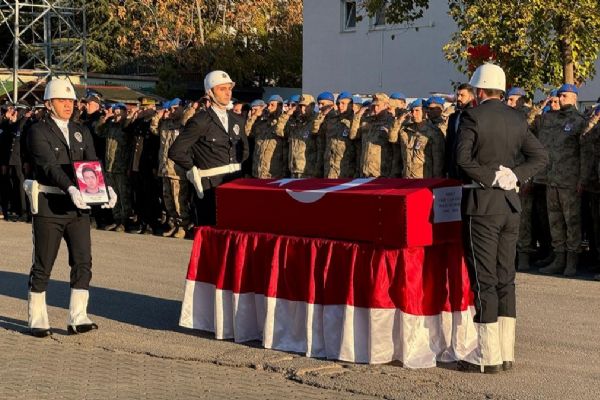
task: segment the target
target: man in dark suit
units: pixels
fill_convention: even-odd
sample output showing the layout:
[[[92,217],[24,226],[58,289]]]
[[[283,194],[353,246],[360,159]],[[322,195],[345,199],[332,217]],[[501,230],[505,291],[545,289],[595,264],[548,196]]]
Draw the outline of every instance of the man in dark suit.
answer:
[[[475,304],[476,313],[474,317],[478,335],[478,347],[459,362],[459,370],[493,373],[512,368],[514,359],[514,343],[516,319],[515,292],[515,267],[514,263],[520,218],[521,205],[517,190],[518,185],[524,184],[548,163],[548,155],[541,144],[529,130],[525,116],[502,102],[501,98],[505,90],[505,73],[500,67],[487,62],[476,70],[470,83],[475,88],[479,105],[463,113],[460,125],[457,152],[457,163],[476,188],[466,190],[463,196],[463,209],[465,258],[469,271]],[[517,166],[517,157],[522,153],[526,160]]]
[[[245,119],[229,110],[234,83],[225,71],[212,71],[205,77],[204,84],[206,94],[211,98],[211,107],[203,112],[199,112],[188,121],[183,131],[175,140],[168,151],[169,158],[186,171],[186,175],[196,190],[196,225],[214,225],[216,221],[216,207],[215,188],[221,184],[243,176],[240,164],[249,157],[249,151],[248,142],[245,133]]]
[[[459,85],[456,92],[456,111],[449,116],[446,136],[445,163],[445,171],[448,177],[454,179],[462,179],[463,177],[456,161],[458,138],[458,133],[460,122],[460,118],[463,112],[473,107],[475,96],[472,85],[464,83]]]
[[[46,306],[45,294],[50,276],[62,239],[66,241],[69,255],[71,291],[68,324],[68,333],[73,334],[87,332],[98,327],[87,317],[88,291],[91,275],[91,249],[89,207],[84,201],[80,192],[77,188],[77,180],[72,162],[97,159],[91,134],[86,127],[70,120],[74,110],[75,92],[69,81],[54,78],[47,84],[44,96],[45,103],[50,115],[31,126],[27,142],[37,181],[32,187],[39,188],[39,195],[32,191],[33,233],[33,261],[29,281],[29,293],[28,322],[32,334],[37,337],[46,337],[51,335]],[[113,207],[116,202],[116,196],[113,189],[108,187],[111,199],[107,206]]]

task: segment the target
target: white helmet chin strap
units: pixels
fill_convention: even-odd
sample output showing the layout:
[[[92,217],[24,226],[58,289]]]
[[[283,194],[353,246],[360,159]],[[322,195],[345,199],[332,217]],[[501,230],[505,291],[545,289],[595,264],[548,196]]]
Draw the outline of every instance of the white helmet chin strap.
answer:
[[[228,103],[224,104],[219,102],[213,92],[213,89],[210,89],[207,94],[213,103],[214,103],[221,108],[225,109],[228,105]]]

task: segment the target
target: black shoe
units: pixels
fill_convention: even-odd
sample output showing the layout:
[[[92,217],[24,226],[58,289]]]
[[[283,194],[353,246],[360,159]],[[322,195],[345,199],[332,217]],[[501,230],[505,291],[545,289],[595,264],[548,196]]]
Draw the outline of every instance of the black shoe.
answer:
[[[32,336],[39,338],[44,338],[52,335],[52,331],[50,329],[40,328],[30,328],[30,332]]]
[[[502,365],[503,372],[504,371],[508,371],[512,369],[513,369],[513,361],[504,361]]]
[[[74,325],[69,325],[67,330],[70,335],[86,333],[92,330],[96,330],[98,329],[98,325],[94,323],[93,323],[88,324]]]
[[[479,373],[483,373],[492,374],[499,373],[502,369],[504,365],[488,365],[483,367],[483,372],[480,365],[473,364],[463,360],[457,361],[457,370],[462,372]]]
[[[112,231],[116,229],[118,225],[115,223],[113,223],[108,225],[103,228],[106,231]]]
[[[125,232],[125,226],[123,224],[119,224],[119,225],[115,227],[114,231],[117,232]]]
[[[541,259],[538,260],[533,263],[534,268],[540,268],[545,267],[549,265],[554,261],[555,257],[555,254],[552,250],[545,258]]]

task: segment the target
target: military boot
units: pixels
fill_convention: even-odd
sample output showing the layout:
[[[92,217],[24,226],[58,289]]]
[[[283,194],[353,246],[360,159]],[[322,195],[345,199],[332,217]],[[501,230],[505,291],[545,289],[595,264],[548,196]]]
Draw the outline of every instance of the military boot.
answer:
[[[555,257],[554,251],[550,251],[548,255],[542,259],[540,259],[534,262],[534,267],[539,268],[545,267],[549,265],[554,261]]]
[[[578,253],[574,252],[568,252],[567,254],[566,263],[566,267],[564,270],[563,275],[568,277],[572,277],[576,275],[576,269],[578,261]]]
[[[518,252],[518,270],[521,271],[526,271],[530,269],[530,257],[529,253]]]
[[[162,234],[163,237],[169,237],[177,230],[177,226],[173,218],[169,218],[167,222],[164,230]]]
[[[565,270],[566,258],[566,252],[556,252],[554,261],[548,266],[544,268],[539,269],[539,272],[543,274],[556,274],[561,273]]]
[[[186,234],[186,232],[184,228],[184,224],[182,223],[181,219],[176,219],[175,223],[176,225],[176,229],[171,237],[181,239],[185,238]]]

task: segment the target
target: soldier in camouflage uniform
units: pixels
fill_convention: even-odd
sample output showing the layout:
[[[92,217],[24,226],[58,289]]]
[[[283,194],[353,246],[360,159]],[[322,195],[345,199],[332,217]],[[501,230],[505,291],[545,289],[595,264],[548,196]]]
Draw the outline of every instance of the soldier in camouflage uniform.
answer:
[[[392,140],[397,139],[399,140],[402,157],[402,162],[404,167],[402,176],[406,178],[425,178],[444,177],[445,144],[442,132],[434,125],[429,121],[424,119],[423,106],[423,101],[419,99],[411,103],[410,112],[412,117],[410,122],[406,123],[409,114],[402,115],[394,121],[391,133]]]
[[[390,103],[389,110],[392,115],[397,119],[404,115],[409,113],[406,102],[406,96],[400,92],[395,92],[390,95]],[[402,177],[404,168],[401,145],[400,141],[392,144],[392,170],[391,177]]]
[[[534,195],[532,182],[526,182],[520,188],[519,195],[521,202],[522,209],[520,219],[519,235],[517,244],[518,260],[518,271],[530,270],[530,257],[536,250],[533,240],[532,229],[532,218]],[[506,93],[506,104],[511,107],[523,113],[531,125],[530,115],[532,110],[525,105],[526,95],[525,90],[519,87],[513,87]],[[521,154],[518,163],[525,161]]]
[[[585,226],[589,241],[591,253],[595,253],[596,258],[600,260],[600,177],[598,168],[600,164],[600,124],[598,124],[600,117],[600,106],[597,106],[587,117],[587,126],[581,138],[581,153],[586,155],[584,159],[588,161],[585,167],[588,178],[584,183],[582,201],[589,212],[590,221]]]
[[[97,135],[106,139],[105,170],[108,183],[115,191],[118,197],[118,200],[113,210],[114,223],[105,227],[105,230],[112,230],[120,232],[124,232],[127,221],[132,214],[131,199],[131,188],[128,175],[130,165],[131,147],[131,139],[129,135],[125,133],[124,128],[126,122],[126,108],[123,104],[118,106],[108,109],[99,121],[96,129]]]
[[[318,140],[317,134],[312,133],[313,121],[316,116],[314,111],[315,103],[314,97],[308,94],[302,94],[297,106],[291,106],[290,109],[279,118],[276,128],[276,134],[281,137],[287,137],[289,145],[289,169],[292,178],[311,178],[323,176],[323,157],[322,140]]]
[[[444,98],[437,96],[433,96],[428,99],[424,105],[426,107],[427,119],[435,126],[440,130],[445,137],[447,129],[448,123],[448,116],[444,112],[445,101]]]
[[[252,165],[252,176],[261,179],[276,179],[283,178],[288,176],[288,144],[285,138],[276,134],[276,130],[278,123],[282,117],[283,99],[278,95],[273,95],[269,100],[266,109],[260,105],[253,107],[248,119],[246,126],[246,133],[255,141]]]
[[[352,95],[347,92],[341,92],[337,99],[337,109],[334,108],[332,102],[325,100],[319,102],[320,111],[315,120],[313,126],[313,131],[325,140],[324,149],[324,177],[333,179],[340,178],[353,178],[357,176],[357,170],[356,166],[357,156],[356,140],[350,140],[349,134],[354,114],[352,104]]]
[[[359,177],[392,177],[393,161],[392,143],[396,143],[397,138],[391,138],[391,128],[394,121],[394,117],[389,111],[389,97],[384,93],[376,93],[373,97],[368,116],[365,114],[366,110],[364,107],[354,116],[349,136],[352,140],[357,139],[361,139],[361,152],[359,168]]]
[[[541,273],[551,274],[562,273],[566,276],[575,276],[581,241],[581,202],[580,196],[584,185],[589,177],[586,174],[586,155],[580,151],[580,138],[588,124],[575,107],[577,100],[577,89],[574,85],[566,84],[560,88],[558,93],[562,110],[556,112],[543,114],[535,123],[534,130],[549,154],[549,163],[546,171],[547,197],[547,203],[552,243],[556,259],[547,267],[540,269]]]
[[[154,135],[159,135],[160,141],[158,163],[158,175],[163,181],[163,196],[167,213],[167,224],[162,234],[166,237],[185,238],[187,226],[191,223],[189,202],[191,198],[189,187],[189,182],[186,177],[185,171],[168,158],[168,152],[183,127],[182,122],[184,113],[179,104],[178,99],[174,99],[163,106],[164,108],[155,114],[151,121],[150,130]]]

